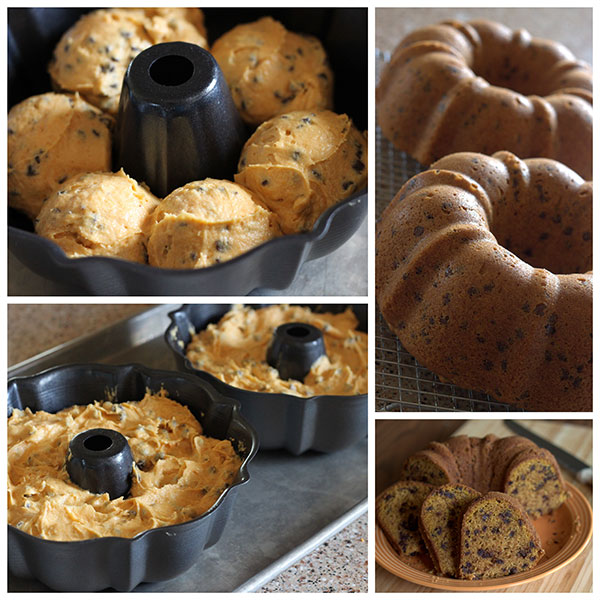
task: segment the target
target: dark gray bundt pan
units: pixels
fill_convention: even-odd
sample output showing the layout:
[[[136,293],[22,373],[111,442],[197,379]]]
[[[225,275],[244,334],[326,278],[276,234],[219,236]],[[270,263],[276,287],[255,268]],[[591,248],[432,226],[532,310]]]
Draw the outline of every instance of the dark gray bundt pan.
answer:
[[[223,531],[237,495],[238,487],[249,480],[248,464],[258,450],[258,440],[256,434],[239,412],[239,403],[223,396],[204,381],[183,373],[154,370],[136,364],[121,366],[95,365],[74,365],[54,368],[33,376],[14,378],[8,382],[8,415],[16,408],[55,412],[75,404],[88,404],[106,398],[106,390],[116,390],[117,402],[142,398],[147,388],[157,392],[162,386],[171,398],[188,407],[201,423],[206,435],[222,439],[231,439],[243,462],[232,485],[222,495],[212,508],[203,515],[188,522],[149,530],[131,538],[110,537],[70,542],[50,541],[30,535],[8,525],[8,550],[9,568],[17,577],[38,579],[52,589],[63,591],[95,591],[110,588],[120,591],[130,591],[142,582],[156,582],[171,579],[191,568],[198,559],[201,552],[218,541]]]
[[[204,329],[209,324],[217,321],[234,305],[216,304],[190,304],[170,313],[171,323],[165,334],[165,341],[172,351],[180,369],[196,375],[209,383],[224,395],[236,399],[241,405],[241,411],[258,433],[262,449],[285,449],[297,456],[309,450],[324,452],[334,452],[356,443],[367,435],[368,394],[346,396],[325,395],[303,398],[281,393],[263,393],[244,390],[228,385],[207,372],[195,369],[185,355],[185,348],[191,339],[192,332]],[[359,321],[358,329],[367,332],[367,305],[351,305]],[[309,305],[315,312],[343,312],[348,305]],[[257,308],[264,305],[251,305]]]
[[[193,270],[171,270],[105,257],[92,257],[69,259],[57,245],[35,234],[30,221],[13,209],[9,209],[9,249],[22,263],[41,276],[65,285],[81,287],[83,292],[97,295],[242,295],[258,288],[281,290],[290,286],[303,263],[323,256],[336,250],[354,234],[367,214],[367,192],[366,188],[332,207],[322,215],[310,232],[274,239],[233,260],[206,268]],[[367,9],[206,9],[205,14],[211,42],[236,24],[254,20],[267,13],[282,21],[288,28],[316,35],[325,44],[335,76],[335,111],[349,114],[360,129],[366,128],[367,63],[366,43]],[[37,8],[13,9],[8,14],[9,51],[8,56],[8,71],[9,107],[31,95],[48,91],[52,88],[45,69],[54,47],[62,34],[84,11],[80,9]]]

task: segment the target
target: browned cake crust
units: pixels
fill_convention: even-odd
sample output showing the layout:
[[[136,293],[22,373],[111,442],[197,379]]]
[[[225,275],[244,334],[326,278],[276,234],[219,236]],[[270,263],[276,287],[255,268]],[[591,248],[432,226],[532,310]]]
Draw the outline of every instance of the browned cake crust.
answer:
[[[451,21],[418,29],[401,41],[383,72],[377,90],[377,119],[385,136],[399,149],[407,152],[426,165],[452,152],[473,151],[488,153],[507,149],[523,157],[546,157],[559,160],[586,178],[592,177],[592,71],[589,65],[577,60],[567,48],[556,42],[534,38],[522,28],[514,31],[503,25],[483,19],[466,23]]]
[[[592,241],[592,185],[558,162],[545,159],[521,160],[509,152],[497,152],[493,157],[472,153],[459,153],[445,157],[407,182],[385,210],[377,226],[376,253],[376,298],[383,316],[408,352],[443,379],[465,388],[485,391],[497,400],[528,410],[590,411],[592,407]]]

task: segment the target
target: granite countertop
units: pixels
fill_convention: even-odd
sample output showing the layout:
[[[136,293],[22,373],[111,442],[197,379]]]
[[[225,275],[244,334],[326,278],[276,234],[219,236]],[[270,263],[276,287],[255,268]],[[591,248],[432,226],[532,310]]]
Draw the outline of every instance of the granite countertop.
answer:
[[[50,305],[8,304],[8,366],[13,365],[41,352],[84,334],[90,333],[149,308],[153,305],[101,304],[54,304]],[[349,525],[327,540],[297,563],[281,573],[257,591],[266,592],[367,592],[367,544],[368,516],[364,514]]]
[[[376,47],[383,51],[392,51],[398,42],[407,34],[417,28],[450,19],[461,20],[471,20],[481,18],[493,20],[504,24],[513,29],[525,28],[534,36],[559,41],[568,47],[577,58],[592,64],[592,8],[586,8],[449,8],[377,8],[376,13]]]

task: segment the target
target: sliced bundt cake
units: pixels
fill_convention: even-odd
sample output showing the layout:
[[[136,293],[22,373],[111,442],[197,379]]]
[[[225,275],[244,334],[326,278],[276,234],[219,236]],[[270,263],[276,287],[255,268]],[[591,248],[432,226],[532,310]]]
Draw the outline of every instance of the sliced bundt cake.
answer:
[[[504,438],[488,435],[483,438],[463,436],[452,437],[445,443],[433,442],[425,449],[414,454],[407,459],[402,469],[402,478],[428,483],[437,487],[450,483],[458,483],[473,488],[483,495],[492,490],[507,493],[514,499],[519,501],[530,516],[534,519],[559,507],[566,500],[567,494],[560,469],[551,453],[524,437],[512,436]]]
[[[491,156],[466,152],[448,155],[406,183],[385,210],[377,226],[376,253],[376,297],[382,315],[407,351],[446,382],[489,393],[495,400],[530,410],[592,411],[592,182],[586,182],[561,163],[546,159],[524,160],[504,151]]]
[[[524,450],[518,453],[509,464],[506,470],[503,488],[506,493],[518,501],[533,519],[548,513],[562,505],[567,496],[562,475],[554,457],[548,450],[536,448]]]

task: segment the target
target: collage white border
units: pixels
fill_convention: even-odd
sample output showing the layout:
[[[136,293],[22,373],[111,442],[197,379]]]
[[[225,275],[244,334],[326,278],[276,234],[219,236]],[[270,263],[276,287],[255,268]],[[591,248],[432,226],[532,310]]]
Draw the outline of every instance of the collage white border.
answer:
[[[308,2],[293,2],[289,6],[306,7],[325,5],[335,7],[369,7],[369,113],[368,118],[369,140],[369,188],[371,192],[368,210],[369,228],[368,259],[368,297],[342,297],[270,296],[263,299],[271,303],[369,303],[369,374],[375,374],[375,302],[374,291],[375,155],[375,109],[374,105],[375,77],[375,9],[379,7],[515,7],[519,6],[538,7],[562,7],[567,3],[549,0],[545,2],[533,1],[522,3],[501,1],[491,2],[444,2],[417,2],[373,0],[362,2],[351,1],[341,2],[333,0],[324,3]],[[369,597],[375,596],[374,516],[375,460],[375,419],[398,419],[415,418],[417,413],[375,413],[375,379],[373,375],[369,379],[369,475],[368,479],[369,499],[369,548],[368,553]],[[135,297],[77,297],[76,302],[80,304],[119,303],[133,304],[187,302],[209,303],[228,302],[247,302],[249,297]],[[72,297],[7,297],[7,253],[1,267],[2,271],[0,292],[5,306],[0,317],[0,326],[5,335],[2,350],[7,365],[7,329],[8,324],[6,304],[70,304],[76,299]],[[598,82],[600,6],[588,1],[575,2],[577,6],[597,8],[593,12],[594,54],[594,77]],[[0,22],[0,37],[7,40],[6,7],[70,5],[65,2],[6,2],[3,7],[3,16]],[[467,415],[462,413],[418,413],[418,419],[463,419]],[[1,48],[0,85],[6,86],[7,76],[6,43]],[[165,2],[134,2],[108,3],[107,6],[162,6]],[[224,1],[204,3],[202,7],[235,7],[248,3]],[[594,571],[600,572],[599,543],[594,539]],[[600,407],[597,402],[593,413],[579,413],[578,418],[593,418],[596,426],[596,415],[600,413]],[[254,4],[266,7],[281,7],[281,1],[265,0]],[[600,134],[597,127],[594,137],[595,157],[599,156],[600,148],[598,141]],[[562,419],[573,418],[573,413],[553,413],[551,418]],[[593,456],[595,464],[599,464],[600,445],[594,444]],[[599,231],[600,210],[594,210],[594,230]],[[0,555],[6,562],[6,537],[0,545]],[[476,413],[468,416],[473,419],[490,418],[488,413]],[[504,418],[522,418],[522,413],[501,413]],[[529,418],[549,418],[547,413],[528,413]],[[594,369],[594,398],[600,385],[596,376],[598,370]],[[2,590],[6,591],[7,573],[5,568],[2,572]],[[6,88],[2,94],[2,114],[6,114]],[[97,6],[91,2],[74,2],[72,6]],[[6,498],[3,494],[0,509],[6,516]],[[197,6],[197,3],[183,1],[175,3],[179,6]],[[0,156],[5,160],[6,144],[5,138],[0,151]],[[2,215],[2,231],[6,232],[6,211]],[[595,296],[594,307],[594,324],[599,314]],[[598,355],[599,342],[597,335],[594,344],[594,355]],[[594,243],[594,256],[598,256],[599,243],[597,238]],[[1,429],[2,442],[6,443],[6,428]],[[6,190],[6,173],[2,173],[3,189]],[[598,505],[598,491],[594,491],[594,504]],[[597,106],[594,110],[594,122],[597,122],[598,110]],[[535,594],[521,594],[522,597],[540,597]],[[164,594],[145,594],[163,599]],[[545,599],[549,596],[559,598],[559,594],[545,594]],[[27,598],[38,594],[24,594],[19,597]],[[485,597],[501,597],[498,592]],[[458,594],[453,597],[467,597],[467,594]],[[2,479],[5,483],[6,473],[3,469]],[[593,171],[598,171],[596,158]],[[589,599],[589,594],[576,594]],[[432,593],[436,596],[448,595],[441,593]],[[301,592],[300,596],[314,597]],[[5,240],[3,248],[7,248],[6,233]],[[594,443],[598,433],[594,430]],[[274,596],[285,596],[279,592]]]

